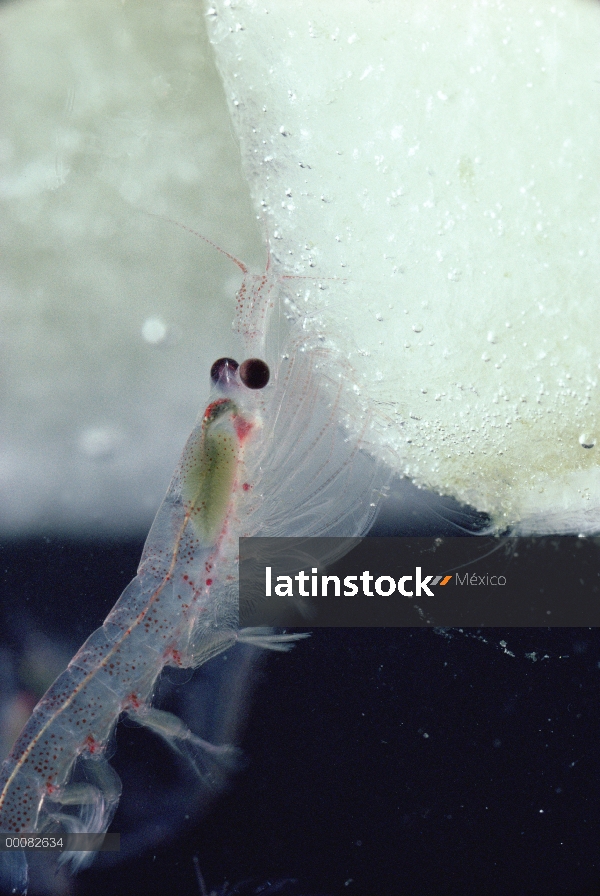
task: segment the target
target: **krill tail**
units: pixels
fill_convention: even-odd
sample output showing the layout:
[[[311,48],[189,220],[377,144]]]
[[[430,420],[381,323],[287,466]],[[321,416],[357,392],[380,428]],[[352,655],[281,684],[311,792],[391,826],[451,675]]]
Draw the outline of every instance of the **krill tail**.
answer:
[[[61,832],[80,835],[103,833],[107,831],[118,805],[121,791],[120,779],[105,757],[92,758],[88,756],[79,758],[70,783],[59,792],[45,808],[48,819],[44,827],[44,832]],[[95,855],[93,850],[85,849],[85,842],[81,842],[76,850],[66,850],[59,855],[59,864],[68,864],[70,872],[75,873],[90,865]]]

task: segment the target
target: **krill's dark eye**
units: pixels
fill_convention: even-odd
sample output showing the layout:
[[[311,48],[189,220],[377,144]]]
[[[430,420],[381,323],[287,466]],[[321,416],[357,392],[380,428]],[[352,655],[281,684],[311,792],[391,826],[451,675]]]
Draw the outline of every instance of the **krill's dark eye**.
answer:
[[[239,369],[239,376],[242,382],[247,388],[254,389],[261,389],[265,387],[269,381],[270,374],[268,365],[262,360],[255,358],[250,358],[243,362]]]
[[[210,372],[211,379],[214,384],[227,382],[229,379],[233,379],[237,370],[239,365],[234,359],[228,358],[221,358],[213,363]]]

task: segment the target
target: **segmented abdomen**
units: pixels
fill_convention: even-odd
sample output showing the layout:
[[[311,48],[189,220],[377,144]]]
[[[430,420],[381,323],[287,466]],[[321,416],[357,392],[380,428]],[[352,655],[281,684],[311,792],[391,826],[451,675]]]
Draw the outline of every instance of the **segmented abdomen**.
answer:
[[[18,739],[8,761],[3,765],[0,780],[0,812],[3,832],[33,832],[41,830],[39,814],[44,799],[60,801],[61,790],[67,782],[74,764],[82,753],[101,754],[119,714],[119,701],[117,695],[79,669],[69,667],[55,682],[38,705]]]

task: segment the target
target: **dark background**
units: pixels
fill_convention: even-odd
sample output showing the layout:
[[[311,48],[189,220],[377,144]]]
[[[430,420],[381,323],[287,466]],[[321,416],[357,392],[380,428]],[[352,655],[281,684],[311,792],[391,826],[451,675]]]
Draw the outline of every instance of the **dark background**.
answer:
[[[600,640],[597,629],[494,629],[437,632],[417,629],[319,630],[287,655],[269,655],[254,675],[255,691],[242,743],[247,763],[202,819],[197,808],[210,800],[165,746],[140,728],[119,724],[114,764],[123,779],[125,815],[116,817],[112,830],[121,830],[123,849],[120,864],[83,872],[68,887],[77,895],[199,894],[192,857],[197,856],[209,888],[257,879],[233,892],[376,896],[420,894],[521,894],[546,896],[600,894],[600,717]],[[24,632],[31,626],[79,646],[104,617],[136,570],[143,544],[60,542],[51,539],[2,545],[1,646],[18,659]],[[168,681],[163,694],[166,704],[202,718],[202,702],[210,703],[211,676],[219,675],[218,666],[195,673],[192,681]],[[62,892],[60,880],[46,877],[46,892]],[[296,877],[302,884],[274,889],[274,881]],[[159,842],[143,847],[154,835]]]

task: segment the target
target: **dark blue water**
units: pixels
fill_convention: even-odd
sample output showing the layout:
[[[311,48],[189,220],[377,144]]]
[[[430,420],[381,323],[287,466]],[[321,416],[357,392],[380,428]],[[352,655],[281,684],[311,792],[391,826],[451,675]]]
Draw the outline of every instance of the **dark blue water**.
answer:
[[[254,698],[241,744],[248,762],[226,792],[212,802],[165,746],[141,729],[119,725],[114,763],[124,782],[123,808],[111,828],[122,832],[123,856],[119,864],[82,873],[73,885],[75,894],[198,894],[193,858],[196,854],[208,885],[216,888],[226,881],[300,879],[303,893],[357,896],[438,894],[446,896],[600,894],[600,638],[596,630],[490,630],[480,633],[395,630],[320,630],[287,655],[269,656],[256,674]],[[142,544],[44,542],[5,544],[2,557],[1,641],[18,658],[24,628],[33,626],[78,645],[102,620],[136,570]],[[209,668],[189,681],[167,681],[163,697],[171,707],[193,716],[197,699],[212,686]],[[200,726],[213,724],[199,705]]]

